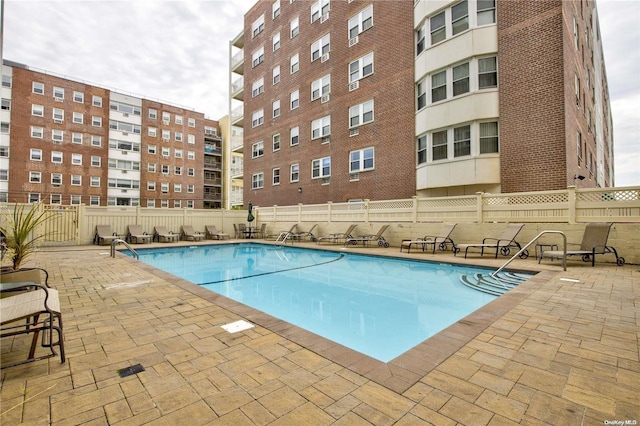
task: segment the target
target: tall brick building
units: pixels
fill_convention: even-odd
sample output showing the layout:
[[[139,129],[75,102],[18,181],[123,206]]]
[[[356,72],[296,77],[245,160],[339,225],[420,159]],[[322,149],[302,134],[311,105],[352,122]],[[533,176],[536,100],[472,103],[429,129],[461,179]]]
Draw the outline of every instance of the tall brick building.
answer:
[[[217,121],[205,119],[203,114],[184,108],[125,94],[31,69],[24,65],[5,61],[2,68],[2,109],[0,113],[2,128],[0,143],[0,202],[42,202],[54,204],[120,205],[165,208],[220,208],[222,201],[222,142]]]
[[[605,187],[614,185],[612,121],[595,1],[530,0],[404,1],[328,1],[262,0],[245,15],[244,32],[231,43],[243,60],[232,63],[231,72],[240,76],[232,87],[232,99],[243,104],[232,124],[244,129],[244,199],[260,205],[335,202],[366,198],[374,199],[471,194],[478,192],[514,192],[562,189],[574,184],[583,187]]]

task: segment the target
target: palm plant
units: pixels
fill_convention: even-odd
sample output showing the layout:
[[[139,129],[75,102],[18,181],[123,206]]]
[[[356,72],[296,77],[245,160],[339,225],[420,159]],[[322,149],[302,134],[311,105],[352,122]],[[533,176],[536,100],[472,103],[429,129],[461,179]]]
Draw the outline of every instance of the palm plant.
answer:
[[[45,237],[45,234],[37,234],[37,227],[45,222],[51,217],[48,211],[42,209],[42,203],[37,203],[28,205],[22,204],[20,205],[16,204],[11,215],[7,214],[7,224],[0,225],[0,230],[5,237],[4,245],[11,258],[12,266],[14,270],[19,269],[21,263],[37,249],[39,241]],[[26,211],[27,206],[30,208]]]

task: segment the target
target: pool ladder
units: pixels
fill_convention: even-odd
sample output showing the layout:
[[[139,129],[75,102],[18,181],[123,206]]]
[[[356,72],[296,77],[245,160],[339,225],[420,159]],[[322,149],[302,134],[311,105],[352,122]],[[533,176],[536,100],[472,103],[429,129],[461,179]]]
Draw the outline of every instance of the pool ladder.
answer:
[[[120,239],[114,239],[111,244],[111,249],[110,256],[115,259],[115,251],[116,253],[115,246],[118,244],[123,244],[130,250],[133,255],[135,259],[139,260],[139,256],[137,252],[124,240]]]
[[[275,241],[275,244],[278,245],[283,245],[292,235],[290,232],[286,231],[285,231],[280,232],[280,233]],[[291,242],[291,244],[293,244],[292,240],[290,240]]]

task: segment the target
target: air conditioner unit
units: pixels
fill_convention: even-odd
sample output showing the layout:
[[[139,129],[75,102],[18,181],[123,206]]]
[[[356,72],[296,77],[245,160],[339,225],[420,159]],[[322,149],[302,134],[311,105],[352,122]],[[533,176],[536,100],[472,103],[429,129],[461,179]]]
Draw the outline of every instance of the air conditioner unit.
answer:
[[[128,155],[128,151],[121,151],[122,155]]]
[[[167,176],[170,174],[167,172],[163,172],[162,174],[163,176]]]
[[[163,142],[169,142],[169,138],[162,138]]]
[[[168,125],[170,124],[170,121],[168,120],[163,120],[163,124]]]
[[[62,124],[63,122],[63,120],[59,119],[54,119],[53,122],[57,124]]]
[[[330,95],[328,94],[321,96],[321,103],[325,103],[329,101],[330,99]]]
[[[329,58],[329,53],[326,53],[321,56],[321,62],[326,62]]]
[[[57,97],[54,98],[56,102],[63,102],[63,98]]]
[[[359,173],[355,172],[357,173],[350,173],[349,175],[350,181],[358,181],[359,179]]]
[[[129,114],[127,113],[123,113],[124,118],[125,117],[129,117]]]
[[[320,143],[330,143],[330,136],[326,136],[322,138],[322,142]]]
[[[54,139],[52,140],[54,144],[62,144],[62,142],[63,141]]]
[[[349,91],[353,91],[358,89],[359,87],[359,80],[358,80],[349,84]]]
[[[129,172],[126,170],[122,170],[123,175],[124,174],[127,174]]]
[[[329,14],[328,12],[324,14],[323,14],[321,18],[320,17],[320,22],[322,23],[329,19]]]
[[[322,178],[322,182],[323,186],[325,184],[329,184],[330,182],[330,178],[328,177],[324,177],[326,178]]]
[[[358,36],[355,36],[349,40],[349,47],[351,47],[358,43],[359,39]]]
[[[348,135],[352,136],[355,136],[359,134],[359,129],[357,128],[353,129],[350,129],[350,134]]]
[[[61,184],[52,184],[52,187],[56,188],[60,188],[61,186]]]
[[[163,155],[164,160],[165,159],[169,159],[169,155]]]

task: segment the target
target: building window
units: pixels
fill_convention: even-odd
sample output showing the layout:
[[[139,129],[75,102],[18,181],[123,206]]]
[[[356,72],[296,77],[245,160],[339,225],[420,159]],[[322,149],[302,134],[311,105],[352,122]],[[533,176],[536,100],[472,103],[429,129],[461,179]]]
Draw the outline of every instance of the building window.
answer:
[[[294,146],[299,144],[299,126],[297,126],[290,129],[290,146]]]
[[[151,191],[155,191],[156,189],[156,182],[154,181],[148,181],[147,184],[147,190]]]
[[[188,118],[188,127],[195,128],[196,126],[196,122],[195,118]]]
[[[278,168],[274,168],[272,171],[272,185],[279,185],[280,183],[280,169]]]
[[[9,99],[2,98],[1,101],[0,105],[0,109],[6,111],[10,111],[11,109],[11,100]]]
[[[90,198],[90,205],[93,206],[99,206],[100,204],[100,198],[99,196],[91,195]]]
[[[495,13],[496,5],[495,0],[477,0],[477,25],[480,26],[490,24],[496,23],[496,17]]]
[[[280,105],[280,100],[277,100],[273,102],[272,107],[273,114],[273,118],[279,117],[281,112]]]
[[[60,144],[63,142],[64,138],[64,131],[56,129],[53,129],[52,132],[52,141],[55,143]]]
[[[298,182],[299,180],[299,164],[292,164],[290,167],[290,182]]]
[[[447,129],[442,131],[432,133],[432,160],[435,161],[445,159],[448,157],[447,150]]]
[[[311,44],[311,62],[315,61],[322,56],[327,54],[330,50],[330,34],[327,34],[322,37]]]
[[[350,76],[349,81],[351,83],[366,77],[373,73],[373,52],[371,52],[354,61],[349,64],[349,72]]]
[[[44,107],[45,106],[32,104],[32,110],[31,114],[34,116],[40,117],[44,117]]]
[[[42,150],[40,149],[30,149],[30,160],[35,161],[42,161]]]
[[[177,130],[174,134],[175,141],[179,142],[183,142],[183,137],[182,132],[177,132]]]
[[[84,118],[84,117],[83,113],[79,112],[73,112],[73,116],[72,119],[73,123],[79,124],[83,124]]]
[[[156,171],[156,163],[147,163],[147,171],[150,173],[155,173]]]
[[[290,93],[290,108],[291,110],[296,109],[299,107],[299,90],[296,90]]]
[[[39,193],[29,193],[28,203],[39,203],[41,198]]]
[[[157,128],[153,127],[148,127],[148,136],[151,137],[157,137]]]
[[[280,47],[280,34],[279,32],[275,34],[274,34],[272,38],[272,46],[273,52],[277,51]]]
[[[349,127],[352,128],[372,122],[374,119],[374,100],[372,99],[359,104],[349,108]]]
[[[165,182],[162,182],[161,185],[161,192],[166,194],[169,193],[169,183]]]
[[[319,0],[312,4],[311,9],[311,23],[313,23],[322,17],[322,21],[327,19],[330,8],[330,0]]]
[[[72,165],[82,165],[82,154],[72,153],[71,160]]]
[[[70,200],[70,204],[73,205],[80,205],[82,200],[82,196],[80,195],[71,195]]]
[[[321,78],[312,82],[311,87],[311,99],[312,101],[321,97],[329,94],[331,89],[330,88],[330,80],[331,82],[330,73]]]
[[[84,103],[84,93],[80,92],[74,91],[73,96],[73,101],[79,103]]]
[[[264,30],[264,14],[257,19],[253,22],[252,27],[252,37],[254,38]]]
[[[453,96],[457,96],[469,92],[470,88],[469,77],[469,63],[466,63],[453,67]]]
[[[280,14],[280,0],[276,0],[272,5],[272,19],[273,19],[277,18]]]
[[[443,11],[429,19],[430,27],[431,45],[438,43],[446,39],[446,27],[445,12]]]
[[[92,105],[96,107],[102,107],[102,97],[94,95],[92,97]]]
[[[45,87],[43,83],[37,82],[33,82],[32,85],[32,93],[42,95],[44,95]]]
[[[294,54],[290,59],[290,73],[293,74],[298,71],[299,71],[299,54]]]
[[[281,139],[280,134],[276,134],[272,136],[272,149],[273,151],[277,151],[280,150],[280,141]]]
[[[252,67],[256,67],[257,66],[264,61],[264,47],[261,47],[261,48],[254,52],[252,56]]]
[[[252,128],[258,127],[259,126],[263,124],[264,120],[264,110],[262,109],[257,111],[252,114]]]
[[[64,88],[56,87],[54,85],[53,90],[53,95],[56,100],[63,100],[64,98]]]
[[[94,167],[101,167],[101,157],[99,156],[91,156],[91,166]]]
[[[102,117],[94,116],[92,116],[92,126],[97,127],[102,127]]]
[[[10,148],[7,146],[0,146],[0,158],[9,158],[9,154]]]
[[[581,134],[580,132],[577,132],[576,137],[577,146],[576,144],[577,152],[577,160],[578,166],[582,166],[583,154],[583,150]]]
[[[41,172],[34,171],[30,171],[29,176],[29,182],[32,183],[41,183]]]
[[[74,133],[76,132],[72,133],[72,143],[77,144],[82,144],[83,142],[83,137],[82,133]]]
[[[81,186],[82,184],[82,175],[71,175],[71,185],[74,186]]]
[[[174,149],[174,157],[177,158],[183,158],[183,150],[181,149]]]
[[[181,193],[182,191],[182,185],[179,183],[174,183],[174,187],[173,192],[177,193]]]
[[[426,81],[424,80],[417,84],[417,109],[419,110],[425,107],[426,105]]]
[[[323,178],[330,177],[331,173],[331,157],[323,157],[325,158],[316,159],[312,160],[312,179]]]
[[[318,119],[314,120],[313,119],[311,127],[312,132],[311,137],[312,135],[312,140],[329,136],[331,132],[331,122],[330,115]]]
[[[368,171],[374,169],[374,149],[375,148],[371,147],[366,148],[350,152],[350,167],[349,169],[350,173]]]
[[[480,131],[479,139],[480,147],[480,154],[491,153],[499,153],[499,145],[498,122],[486,122],[484,123],[480,123],[479,127]]]
[[[418,56],[421,52],[425,50],[426,44],[426,31],[425,24],[424,24],[417,30],[416,35],[416,56]]]
[[[148,111],[148,115],[149,119],[157,119],[157,110],[155,109],[149,109]]]
[[[348,23],[349,31],[349,38],[352,39],[361,33],[365,31],[373,26],[373,5],[370,5],[361,11],[356,15],[349,19]]]
[[[51,162],[53,163],[57,163],[59,164],[63,162],[63,154],[62,152],[54,151],[51,154]]]
[[[446,99],[446,72],[444,70],[435,74],[431,78],[431,85],[432,103],[438,102],[438,101]]]
[[[252,97],[256,97],[264,92],[264,78],[261,78],[252,83]]]
[[[62,204],[62,195],[60,194],[51,194],[50,197],[50,204],[54,205],[58,205]]]
[[[157,153],[157,149],[156,145],[148,145],[148,153],[153,155]]]
[[[183,125],[181,124],[183,124],[183,117],[180,115],[175,115],[175,124]]]
[[[274,67],[272,73],[272,77],[273,85],[275,85],[280,82],[280,67],[279,65]]]
[[[59,123],[63,121],[64,119],[64,110],[62,109],[57,108],[53,108],[53,115],[52,117],[55,123]]]
[[[11,88],[12,86],[12,77],[7,75],[2,75],[2,87]]]
[[[478,60],[478,69],[479,87],[480,89],[497,87],[498,82],[497,77],[497,59],[494,55],[494,57],[482,58]]]
[[[43,127],[31,126],[30,131],[31,129],[31,137],[33,138],[37,138],[42,139],[43,137]]]
[[[196,142],[196,140],[195,135],[191,134],[188,134],[188,144],[195,144]]]
[[[423,135],[418,138],[417,145],[417,158],[418,164],[423,164],[427,162],[427,136]]]
[[[468,29],[469,28],[468,7],[467,1],[465,0],[455,5],[451,8],[452,24],[452,35],[458,34]]]
[[[257,173],[252,175],[252,189],[259,189],[263,188],[264,184],[264,173],[260,172],[262,173]]]
[[[264,141],[260,141],[253,144],[252,145],[252,158],[256,158],[261,157],[264,155]]]
[[[294,17],[290,22],[290,37],[291,39],[295,37],[299,34],[299,17]]]
[[[466,125],[453,129],[454,141],[453,140],[454,145],[453,149],[454,157],[468,156],[471,155],[471,134],[470,125]]]

